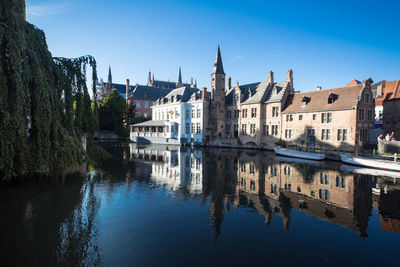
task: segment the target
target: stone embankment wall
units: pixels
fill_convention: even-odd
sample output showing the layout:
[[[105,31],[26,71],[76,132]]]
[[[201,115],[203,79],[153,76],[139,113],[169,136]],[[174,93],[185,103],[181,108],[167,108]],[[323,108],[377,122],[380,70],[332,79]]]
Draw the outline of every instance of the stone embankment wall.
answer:
[[[378,143],[378,153],[382,154],[385,153],[400,153],[400,141],[393,141],[385,142],[387,141],[382,141]]]
[[[94,135],[94,139],[103,140],[129,140],[129,136],[128,138],[124,138],[119,136],[116,134],[112,132],[96,132]]]

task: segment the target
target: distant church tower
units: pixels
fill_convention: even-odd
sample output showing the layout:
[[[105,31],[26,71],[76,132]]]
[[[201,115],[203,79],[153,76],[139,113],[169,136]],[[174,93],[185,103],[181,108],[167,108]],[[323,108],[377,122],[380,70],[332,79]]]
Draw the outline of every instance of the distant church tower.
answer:
[[[109,94],[111,92],[112,88],[112,81],[111,66],[109,66],[108,77],[108,81],[103,86],[103,91],[107,94]]]
[[[111,87],[112,81],[111,66],[109,66],[108,78],[108,82],[110,85]]]
[[[182,82],[181,67],[179,67],[178,78],[176,86],[176,88],[182,87],[183,83]]]
[[[225,120],[226,116],[225,105],[225,75],[222,62],[221,54],[219,44],[213,70],[211,76],[212,80],[211,85],[211,108],[210,119],[212,123],[214,130],[214,134],[220,137],[225,137],[225,125],[226,121]]]

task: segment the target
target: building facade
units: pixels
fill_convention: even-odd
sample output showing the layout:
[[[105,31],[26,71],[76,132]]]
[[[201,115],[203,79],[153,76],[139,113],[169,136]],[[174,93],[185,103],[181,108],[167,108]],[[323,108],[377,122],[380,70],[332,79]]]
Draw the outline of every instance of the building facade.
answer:
[[[376,123],[381,125],[381,132],[385,134],[389,133],[394,132],[396,136],[400,137],[400,81],[398,80],[396,81],[387,81],[377,86],[376,95],[376,113],[377,111]]]
[[[131,140],[135,142],[179,144],[182,145],[192,144],[197,145],[203,145],[204,135],[204,122],[207,121],[205,112],[207,111],[207,100],[202,96],[207,95],[206,89],[201,92],[196,88],[182,87],[173,90],[163,98],[159,98],[151,108],[153,120],[137,124],[131,125]]]
[[[362,83],[353,79],[346,87],[322,90],[319,86],[317,91],[302,93],[294,91],[293,73],[291,69],[287,71],[286,80],[276,82],[272,71],[268,71],[267,80],[248,84],[231,86],[231,78],[226,76],[223,66],[221,53],[219,45],[211,77],[211,91],[208,95],[206,88],[201,92],[194,93],[188,89],[193,89],[193,85],[188,85],[171,91],[168,95],[157,100],[157,104],[152,107],[154,120],[162,124],[164,137],[180,144],[198,144],[210,146],[247,147],[271,149],[277,145],[287,144],[312,150],[317,149],[352,151],[368,143],[373,134],[375,105],[371,89],[372,79],[367,79]],[[201,117],[192,117],[192,113],[186,116],[186,112],[197,112],[197,106],[201,107]],[[137,125],[133,125],[132,130],[137,129]],[[155,82],[154,78],[148,82]],[[178,78],[178,84],[182,80]],[[136,139],[132,141],[141,141]]]
[[[363,82],[364,83],[338,88],[322,90],[318,88],[316,91],[292,94],[282,112],[282,127],[281,138],[290,145],[305,147],[309,149],[322,149],[348,151],[353,151],[356,146],[361,146],[369,143],[369,139],[374,127],[374,102],[371,91],[371,86],[372,80],[368,79]]]

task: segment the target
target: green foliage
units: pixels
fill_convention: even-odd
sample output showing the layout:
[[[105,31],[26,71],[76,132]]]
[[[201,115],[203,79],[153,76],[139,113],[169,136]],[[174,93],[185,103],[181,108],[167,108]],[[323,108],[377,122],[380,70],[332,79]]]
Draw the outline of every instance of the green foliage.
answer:
[[[287,146],[287,142],[281,139],[279,141],[275,142],[276,145],[282,147],[286,147]]]
[[[81,163],[83,156],[80,137],[83,133],[93,134],[98,124],[97,115],[97,108],[92,109],[86,81],[86,65],[92,66],[93,91],[95,95],[95,82],[97,78],[96,63],[93,57],[87,56],[75,59],[53,58],[48,50],[44,33],[33,25],[25,22],[23,14],[24,0],[0,1],[0,137],[0,178],[9,179],[16,176],[38,173],[47,173],[55,168],[75,165]]]
[[[107,159],[112,158],[112,155],[109,153],[103,148],[97,145],[94,145],[88,149],[87,154],[91,162],[95,163],[95,164]]]
[[[116,133],[119,137],[120,138],[124,139],[128,139],[130,135],[130,132],[129,127],[124,126],[119,132],[116,132]]]
[[[116,89],[113,89],[108,96],[104,99],[103,104],[100,105],[99,113],[100,121],[100,129],[106,131],[111,131],[119,133],[123,130],[123,120],[126,114],[127,110],[126,102],[124,98],[120,95]]]
[[[131,119],[130,120],[130,124],[135,124],[147,121],[150,119],[139,116],[136,116],[138,117],[135,117]]]

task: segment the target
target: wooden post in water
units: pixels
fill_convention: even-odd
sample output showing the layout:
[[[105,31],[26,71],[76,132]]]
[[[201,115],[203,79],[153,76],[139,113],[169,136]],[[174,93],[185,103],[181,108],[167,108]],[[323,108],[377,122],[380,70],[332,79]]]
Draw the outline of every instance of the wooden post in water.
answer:
[[[394,162],[397,162],[397,153],[394,153]]]

